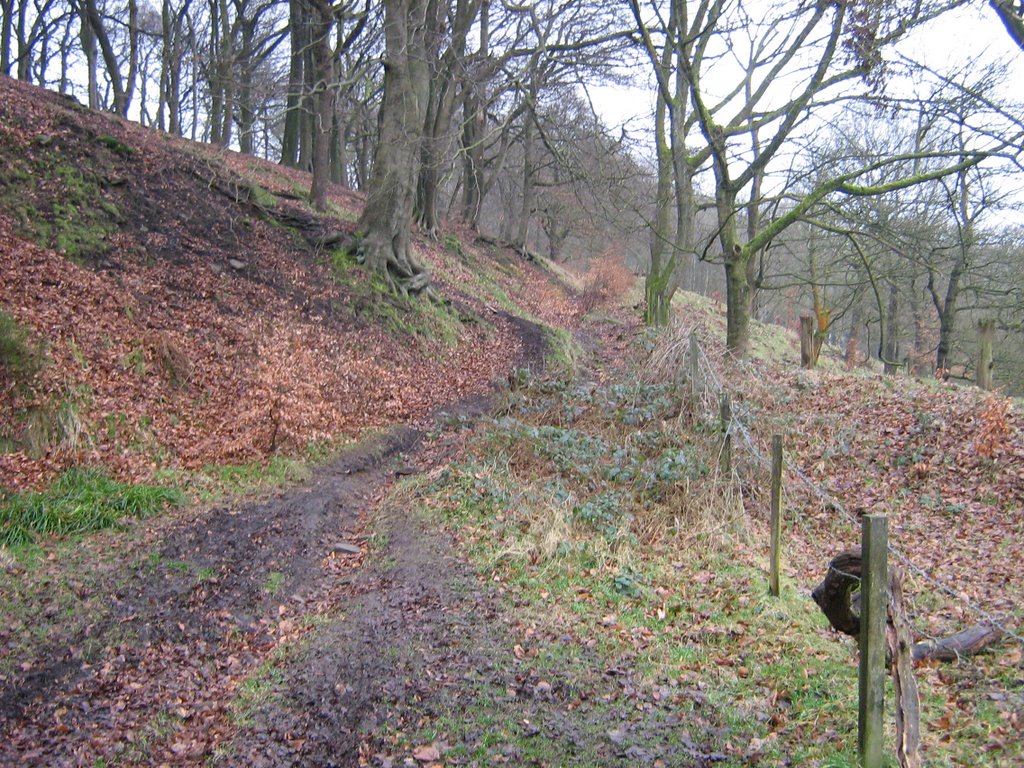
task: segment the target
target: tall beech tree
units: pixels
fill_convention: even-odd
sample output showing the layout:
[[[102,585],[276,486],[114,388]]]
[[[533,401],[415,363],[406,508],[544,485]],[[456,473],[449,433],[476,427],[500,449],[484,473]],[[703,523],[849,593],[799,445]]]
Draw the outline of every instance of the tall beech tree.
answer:
[[[327,0],[300,0],[293,8],[293,24],[305,26],[308,31],[309,60],[302,67],[304,73],[312,76],[311,85],[312,110],[298,125],[307,124],[308,131],[305,141],[310,144],[312,180],[310,196],[315,209],[326,211],[328,186],[334,177],[332,166],[333,144],[339,140],[337,129],[337,106],[340,72],[340,58],[361,35],[366,25],[370,0],[361,8],[354,2],[331,3]],[[290,146],[286,151],[294,152],[295,148]]]
[[[127,115],[133,93],[137,73],[138,55],[138,27],[137,23],[138,9],[136,0],[128,0],[128,18],[129,46],[127,74],[122,72],[122,66],[104,18],[95,0],[75,0],[83,27],[83,42],[87,38],[94,44],[98,44],[101,56],[105,65],[106,75],[113,94],[112,111],[123,116]]]
[[[440,226],[439,213],[439,199],[443,173],[451,162],[451,147],[453,143],[452,122],[466,75],[467,39],[470,29],[480,16],[483,0],[456,0],[450,14],[438,14],[434,20],[439,26],[427,32],[437,40],[448,39],[444,51],[431,62],[430,86],[423,131],[416,203],[416,217],[422,231],[436,237]],[[480,34],[486,40],[486,32]]]
[[[379,118],[379,137],[364,210],[357,224],[358,252],[368,267],[384,276],[393,288],[405,295],[418,293],[429,287],[429,273],[411,248],[411,227],[413,222],[424,127],[430,95],[430,77],[438,42],[434,33],[448,8],[445,0],[383,0],[385,48],[383,97]]]
[[[650,261],[645,280],[645,321],[655,326],[669,323],[671,302],[684,277],[683,270],[687,257],[693,253],[696,207],[693,180],[696,170],[706,161],[707,151],[689,154],[687,137],[695,124],[689,102],[689,82],[679,75],[685,66],[699,67],[711,38],[701,33],[708,19],[709,5],[705,1],[693,7],[684,0],[673,0],[668,6],[668,16],[663,16],[662,4],[652,3],[643,9],[639,0],[628,0],[657,84],[654,121],[657,180],[654,218],[651,224]]]

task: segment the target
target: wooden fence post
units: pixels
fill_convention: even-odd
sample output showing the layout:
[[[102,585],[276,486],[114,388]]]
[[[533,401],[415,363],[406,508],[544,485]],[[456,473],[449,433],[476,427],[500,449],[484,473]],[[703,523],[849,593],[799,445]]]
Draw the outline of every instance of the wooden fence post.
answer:
[[[696,414],[697,410],[698,399],[701,393],[701,389],[699,381],[700,368],[699,361],[699,347],[695,328],[689,335],[689,343],[690,395],[693,413]]]
[[[858,745],[862,768],[882,768],[884,696],[886,669],[886,633],[888,576],[887,553],[887,516],[869,514],[862,517],[862,549],[863,557],[861,591],[859,691]]]
[[[782,435],[776,434],[772,438],[772,460],[770,526],[770,557],[769,594],[776,597],[780,595],[782,491],[783,449]]]
[[[732,419],[731,404],[728,393],[722,391],[720,401],[720,410],[721,430],[723,435],[723,439],[720,457],[720,470],[722,474],[727,475],[731,473],[731,434],[729,430]]]

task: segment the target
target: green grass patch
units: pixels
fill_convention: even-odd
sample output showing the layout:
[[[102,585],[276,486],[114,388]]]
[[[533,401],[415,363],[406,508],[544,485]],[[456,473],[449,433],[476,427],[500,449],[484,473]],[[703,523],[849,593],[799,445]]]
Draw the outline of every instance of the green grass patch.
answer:
[[[303,482],[311,478],[311,468],[306,461],[282,455],[274,455],[268,459],[233,465],[207,465],[200,472],[182,473],[172,470],[157,471],[156,477],[162,481],[172,482],[197,496],[200,501],[210,501],[226,497],[244,495]]]
[[[285,680],[284,674],[279,664],[281,658],[276,657],[266,661],[256,668],[238,687],[231,708],[232,717],[237,725],[244,727],[252,725],[256,713],[272,701],[284,684]]]
[[[156,484],[176,486],[195,500],[206,503],[236,497],[246,496],[306,482],[311,478],[315,466],[327,463],[332,460],[353,443],[351,438],[341,437],[337,439],[311,442],[297,455],[275,454],[264,460],[258,460],[241,464],[207,465],[198,471],[185,471],[167,468],[157,470],[153,476]]]
[[[307,480],[310,475],[310,470],[303,462],[284,456],[273,456],[267,462],[259,461],[236,465],[210,466],[204,469],[205,473],[214,480],[216,486],[230,492],[240,492],[269,486],[274,487]]]
[[[277,594],[280,590],[284,581],[284,574],[278,571],[273,571],[268,574],[263,586],[263,590],[272,596]]]
[[[7,494],[0,501],[0,546],[22,546],[34,542],[38,535],[68,535],[83,534],[118,526],[128,517],[143,518],[166,508],[183,504],[184,496],[175,488],[146,485],[133,485],[115,482],[98,470],[76,468],[66,472],[46,490],[39,492]]]
[[[562,377],[570,377],[574,376],[580,364],[584,352],[570,331],[560,328],[545,327],[545,334],[548,346],[546,360],[547,364],[554,375]]]
[[[184,720],[180,715],[170,712],[160,712],[155,715],[128,740],[118,745],[115,751],[117,758],[117,764],[149,764],[154,761],[156,752],[166,745],[183,726]],[[107,765],[106,761],[97,761],[94,765]]]
[[[98,142],[115,154],[125,159],[131,158],[136,154],[136,150],[122,142],[114,137],[107,135],[103,135],[98,138]]]

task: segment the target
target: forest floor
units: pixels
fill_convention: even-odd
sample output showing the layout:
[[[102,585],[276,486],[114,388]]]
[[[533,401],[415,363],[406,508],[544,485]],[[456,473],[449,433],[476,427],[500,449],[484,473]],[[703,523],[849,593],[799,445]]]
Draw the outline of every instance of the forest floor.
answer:
[[[470,579],[439,534],[415,519],[394,513],[367,526],[396,476],[424,471],[451,459],[466,423],[488,407],[485,398],[471,396],[417,427],[396,427],[369,438],[320,469],[309,483],[270,496],[147,522],[128,534],[100,535],[76,545],[71,561],[38,564],[24,589],[36,598],[22,628],[35,637],[5,660],[19,663],[0,691],[5,724],[0,761],[19,765],[190,764],[212,758],[224,765],[356,765],[368,731],[395,714],[389,702],[418,692],[409,666],[412,648],[428,647],[440,655],[470,638],[482,638],[496,611],[482,594],[456,596]],[[543,363],[544,340],[537,326],[522,324],[523,366]],[[452,657],[468,671],[469,654],[485,652],[474,643]],[[66,578],[76,579],[70,596],[51,585]]]
[[[548,680],[540,678],[501,604],[498,592],[456,549],[450,533],[419,513],[386,499],[397,475],[435,475],[460,457],[473,420],[496,404],[476,397],[454,404],[421,428],[400,427],[369,440],[318,471],[312,482],[270,497],[149,523],[128,534],[99,535],[76,545],[73,562],[42,563],[32,574],[32,609],[44,617],[34,630],[46,641],[22,649],[18,673],[2,690],[6,726],[0,759],[23,765],[199,764],[273,766],[460,764],[442,757],[454,743],[403,745],[395,735],[419,727],[424,717],[451,716],[475,706],[484,687],[501,693],[475,737],[487,746],[485,764],[540,764],[524,757],[511,734],[524,726],[556,746],[552,764],[650,764],[681,738],[664,729],[684,725],[667,700],[644,694],[653,706],[637,724],[638,686],[629,668],[609,669],[594,650]],[[522,368],[543,366],[543,343],[535,328],[524,325]],[[672,765],[705,765],[717,759],[684,736],[685,752],[669,758]],[[49,585],[74,573],[74,606],[59,605],[62,590],[47,593]],[[622,326],[603,325],[607,339],[594,347],[621,354]],[[613,702],[594,711],[566,707],[567,699]]]
[[[361,200],[336,189],[329,219],[314,217],[303,202],[305,175],[149,132],[0,77],[0,330],[37,358],[0,381],[0,503],[5,513],[78,466],[95,467],[132,487],[175,488],[189,503],[89,535],[50,536],[4,516],[0,554],[0,764],[226,766],[852,766],[856,764],[856,655],[851,642],[834,634],[808,596],[833,554],[855,544],[861,510],[888,512],[918,637],[942,636],[991,616],[1016,634],[971,660],[920,666],[926,765],[1014,765],[1024,761],[1023,585],[1017,576],[1024,529],[1024,429],[1012,400],[963,388],[842,369],[827,359],[821,372],[801,372],[790,332],[757,326],[753,359],[737,363],[724,354],[722,307],[711,300],[679,296],[676,326],[657,335],[643,330],[622,286],[595,297],[589,283],[460,233],[417,243],[448,303],[428,306],[398,302],[348,257],[318,245],[327,231],[351,231]],[[773,432],[783,434],[787,448],[785,580],[780,600],[765,595],[766,473],[762,460]],[[718,471],[717,389],[733,396],[735,468]],[[705,352],[697,401],[680,378],[692,329]]]

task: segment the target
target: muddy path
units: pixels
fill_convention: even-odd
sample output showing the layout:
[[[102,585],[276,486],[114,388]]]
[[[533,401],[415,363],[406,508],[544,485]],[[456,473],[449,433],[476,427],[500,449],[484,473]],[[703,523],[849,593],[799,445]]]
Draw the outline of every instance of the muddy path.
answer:
[[[404,472],[405,453],[414,453],[423,440],[421,432],[401,427],[346,454],[308,485],[257,503],[215,509],[169,532],[142,555],[93,579],[83,573],[79,607],[94,619],[72,635],[55,624],[36,652],[0,690],[3,717],[0,765],[65,765],[194,763],[215,754],[234,729],[233,705],[239,683],[279,648],[298,639],[304,630],[303,616],[323,611],[327,601],[341,599],[344,573],[357,568],[362,559],[359,537],[361,518],[393,479],[396,466]]]
[[[4,599],[14,613],[27,613],[0,630],[0,765],[205,764],[212,760],[234,765],[239,753],[231,738],[245,724],[238,710],[247,706],[244,683],[288,647],[300,644],[305,634],[355,595],[360,605],[377,599],[357,596],[373,590],[355,579],[366,555],[364,523],[397,477],[434,466],[455,451],[461,429],[488,409],[491,398],[479,396],[450,405],[422,424],[398,427],[366,440],[317,472],[309,483],[262,500],[201,511],[173,522],[159,521],[140,537],[99,536],[82,544],[83,557],[71,567],[43,566],[30,575],[42,586],[35,603]],[[311,738],[285,736],[269,765],[288,764],[288,743],[325,741],[328,752],[346,754],[351,746],[340,735],[356,730],[344,722],[367,708],[360,702],[376,684],[379,670],[356,652],[343,708],[327,713],[330,729],[310,725],[318,716],[306,711],[298,730],[312,729]],[[546,345],[541,328],[510,316],[522,347],[519,366],[541,366]],[[326,701],[316,688],[328,676],[309,670],[309,694]],[[360,653],[379,653],[379,634]],[[406,596],[381,601],[383,606],[408,603]],[[367,616],[367,621],[385,626],[392,620]]]
[[[715,760],[675,732],[681,722],[668,698],[639,691],[628,664],[609,667],[571,633],[541,638],[527,633],[503,612],[495,587],[460,557],[451,535],[418,515],[401,497],[382,505],[399,477],[439,473],[462,452],[468,425],[491,408],[490,399],[481,397],[451,405],[427,423],[397,428],[362,443],[322,469],[308,484],[253,502],[219,507],[159,526],[129,547],[116,537],[96,539],[90,561],[68,586],[66,574],[52,577],[74,595],[70,603],[40,604],[40,629],[30,649],[8,633],[0,638],[16,661],[0,673],[0,765],[53,766],[170,765],[316,766],[522,764],[521,738],[541,738],[555,745],[554,764],[703,766]],[[407,743],[402,734],[458,717],[483,700],[486,715],[463,752],[488,755],[466,763],[444,741],[443,725],[429,744]],[[519,365],[539,367],[545,350],[540,328],[514,319],[524,349]],[[542,643],[566,648],[565,665],[544,671],[531,662],[530,645]]]

